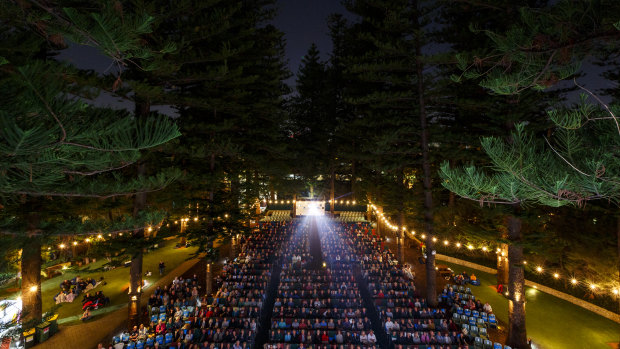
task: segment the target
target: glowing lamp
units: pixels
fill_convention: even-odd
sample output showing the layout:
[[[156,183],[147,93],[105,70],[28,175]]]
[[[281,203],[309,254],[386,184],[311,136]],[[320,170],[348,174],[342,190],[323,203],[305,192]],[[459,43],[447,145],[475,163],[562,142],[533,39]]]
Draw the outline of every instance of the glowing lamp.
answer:
[[[448,240],[444,240],[443,244],[444,242],[444,245],[448,246],[446,245],[449,245],[449,241]]]
[[[461,246],[461,243],[458,243],[457,241],[456,246],[458,248],[462,247]]]
[[[591,284],[590,287],[591,291],[592,290],[596,289],[596,285],[595,284]]]
[[[65,245],[64,244],[60,244],[59,247],[60,249],[64,249],[65,247]]]
[[[435,238],[434,236],[432,239],[433,242],[436,242],[437,240],[436,236]]]
[[[554,278],[558,279],[559,278],[559,274],[558,273],[554,273],[553,276]]]
[[[470,244],[466,247],[470,250],[473,250],[474,248],[474,246]]]
[[[36,285],[31,286],[29,289],[31,292],[36,292],[38,288]]]
[[[612,292],[613,294],[618,295],[619,294],[619,290],[617,289],[613,289]]]
[[[97,238],[102,239],[102,235],[100,233],[99,235],[98,233]]]
[[[78,243],[79,242],[75,241],[73,243],[74,246],[78,245]]]
[[[425,237],[425,234],[422,234],[421,237],[423,239],[425,239],[426,235]]]
[[[198,221],[198,217],[194,217],[194,220],[195,222]]]
[[[536,269],[537,272],[540,273],[544,270],[543,269],[541,266],[537,266]]]
[[[90,238],[86,238],[85,241],[87,243],[88,243],[92,240]]]
[[[488,250],[486,246],[483,246],[482,249],[484,252],[488,252],[486,251]]]
[[[572,277],[571,282],[573,285],[577,284],[577,281],[574,277],[573,279]]]
[[[523,261],[523,264],[526,265],[527,263],[527,261]]]
[[[152,232],[152,228],[150,225],[147,229],[148,232]]]

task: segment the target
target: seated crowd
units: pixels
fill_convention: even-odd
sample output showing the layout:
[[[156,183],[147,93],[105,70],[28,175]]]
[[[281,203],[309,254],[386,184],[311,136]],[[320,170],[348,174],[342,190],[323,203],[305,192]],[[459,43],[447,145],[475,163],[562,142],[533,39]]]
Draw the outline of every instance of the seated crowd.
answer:
[[[114,339],[114,348],[158,348],[195,349],[201,348],[224,349],[232,348],[237,349],[251,348],[258,330],[258,325],[271,275],[273,260],[280,252],[280,246],[288,233],[294,230],[294,224],[285,224],[277,222],[262,223],[257,230],[242,243],[240,255],[233,261],[226,264],[219,278],[221,285],[214,296],[205,295],[195,275],[189,279],[175,278],[171,286],[158,287],[149,300],[150,324],[141,328],[136,327]]]
[[[71,303],[79,296],[81,292],[85,291],[89,291],[97,286],[103,281],[103,277],[99,282],[92,278],[82,279],[79,275],[74,278],[69,280],[65,279],[59,286],[60,290],[53,298],[56,304],[67,302]]]
[[[266,348],[321,348],[376,347],[377,340],[355,279],[352,273],[350,263],[354,260],[349,252],[342,249],[344,245],[330,230],[320,228],[321,237],[311,236],[310,227],[307,223],[293,235],[283,256],[281,276],[273,311],[272,323]],[[319,244],[324,264],[314,260],[316,255],[311,254],[311,246],[313,237],[315,244]]]
[[[438,306],[432,306],[417,292],[414,284],[415,272],[411,266],[400,265],[386,246],[383,238],[376,236],[368,223],[333,223],[326,220],[317,223],[318,233],[306,219],[289,222],[263,222],[254,233],[245,239],[238,257],[226,264],[217,279],[219,288],[213,296],[205,295],[195,277],[188,279],[176,278],[172,285],[156,289],[149,302],[151,324],[134,328],[115,340],[117,349],[127,345],[127,349],[160,348],[190,349],[199,348],[226,349],[254,348],[261,315],[269,316],[264,307],[268,297],[273,304],[270,327],[266,331],[265,349],[347,349],[388,347],[412,349],[431,348],[436,349],[486,347],[490,342],[486,330],[496,324],[490,305],[481,303],[463,286],[447,286],[438,297]],[[280,273],[272,276],[274,269]]]

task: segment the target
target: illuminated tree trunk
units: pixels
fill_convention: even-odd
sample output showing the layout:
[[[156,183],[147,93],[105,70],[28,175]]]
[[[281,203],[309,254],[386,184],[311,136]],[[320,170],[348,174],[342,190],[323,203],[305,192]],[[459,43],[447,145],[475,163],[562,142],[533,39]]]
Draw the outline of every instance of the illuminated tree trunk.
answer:
[[[509,320],[507,344],[514,348],[528,348],[527,340],[526,327],[525,298],[524,289],[525,283],[523,263],[523,253],[521,223],[521,219],[511,215],[508,219],[508,236],[510,243],[508,248],[509,270],[509,281],[508,285],[509,299]]]
[[[141,311],[140,306],[143,282],[142,276],[143,254],[142,248],[139,248],[133,255],[131,261],[129,273],[130,275],[130,280],[128,294],[129,299],[128,314],[128,322],[129,328],[140,325],[141,319]],[[134,202],[133,213],[134,217],[138,216],[141,211],[145,208],[146,202],[146,193],[140,193],[135,195]],[[133,240],[140,241],[144,239],[144,229],[141,229],[133,234]],[[139,163],[137,172],[138,176],[143,176],[146,171],[144,163]]]
[[[507,285],[509,277],[509,260],[508,245],[503,243],[499,247],[500,251],[497,256],[497,284]],[[504,233],[502,238],[508,238]]]
[[[356,170],[356,164],[355,160],[352,160],[351,165],[351,181],[350,186],[351,196],[352,200],[357,200],[356,191],[356,175],[357,177]],[[353,141],[353,149],[355,149],[355,141]]]
[[[335,172],[333,166],[331,170],[330,183],[330,212],[333,216],[335,209]]]
[[[619,275],[619,285],[620,283],[620,213],[617,217],[617,245],[618,253],[616,259],[617,257],[617,264]],[[618,313],[620,313],[620,295],[616,295],[616,296],[618,300]],[[620,286],[618,290],[620,293]]]
[[[26,239],[25,243],[22,250],[21,262],[22,284],[21,288],[22,310],[22,322],[25,328],[31,327],[41,322],[42,314],[41,283],[41,268],[42,264],[41,253],[41,242],[37,236],[33,236]]]
[[[213,285],[212,287],[213,279],[213,273],[212,271],[213,267],[211,262],[207,260],[206,277],[206,293],[209,297],[212,293],[213,291]]]
[[[398,262],[402,264],[404,261],[404,232],[401,228],[405,225],[404,214],[402,204],[402,200],[400,206],[401,204],[399,215],[399,228],[396,233],[397,245],[398,252],[397,255]]]

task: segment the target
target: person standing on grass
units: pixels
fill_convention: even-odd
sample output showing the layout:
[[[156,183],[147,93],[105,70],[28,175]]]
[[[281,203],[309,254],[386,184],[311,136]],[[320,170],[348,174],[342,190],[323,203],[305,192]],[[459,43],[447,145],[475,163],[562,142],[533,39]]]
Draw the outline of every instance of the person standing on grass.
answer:
[[[159,265],[159,270],[160,276],[164,274],[165,269],[165,265],[163,261],[160,260]]]

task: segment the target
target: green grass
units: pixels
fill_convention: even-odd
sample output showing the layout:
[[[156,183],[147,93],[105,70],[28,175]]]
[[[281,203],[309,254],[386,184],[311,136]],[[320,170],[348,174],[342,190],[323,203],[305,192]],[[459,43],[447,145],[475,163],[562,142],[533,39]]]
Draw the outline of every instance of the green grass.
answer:
[[[553,296],[526,286],[526,310],[527,318],[526,323],[528,335],[533,341],[537,348],[549,349],[562,348],[580,349],[611,348],[607,343],[614,343],[620,341],[620,324]],[[506,323],[508,322],[508,303],[507,299],[495,291],[496,279],[495,275],[486,273],[439,260],[438,264],[446,264],[457,273],[464,271],[470,274],[473,272],[481,282],[481,286],[471,286],[472,293],[483,302],[489,302],[497,318]]]
[[[43,312],[47,312],[56,305],[53,298],[60,290],[59,285],[65,279],[71,279],[78,275],[83,278],[93,278],[97,280],[103,276],[107,284],[100,285],[90,292],[101,291],[110,298],[110,309],[103,308],[101,311],[93,312],[93,315],[105,313],[109,310],[117,309],[127,303],[127,290],[129,282],[129,267],[121,267],[108,271],[86,273],[85,268],[95,268],[101,266],[105,261],[98,261],[82,268],[73,268],[66,270],[64,274],[42,282]],[[143,272],[152,271],[152,276],[145,278],[150,286],[160,279],[158,268],[159,261],[163,260],[166,265],[166,272],[170,272],[189,258],[191,254],[196,251],[195,247],[175,249],[176,239],[161,242],[160,248],[144,255],[143,262]],[[82,316],[81,303],[84,293],[82,293],[71,303],[62,303],[57,310],[60,319],[76,316]],[[1,297],[14,298],[18,296],[20,292],[9,294],[4,292]],[[73,318],[69,323],[80,323]]]

